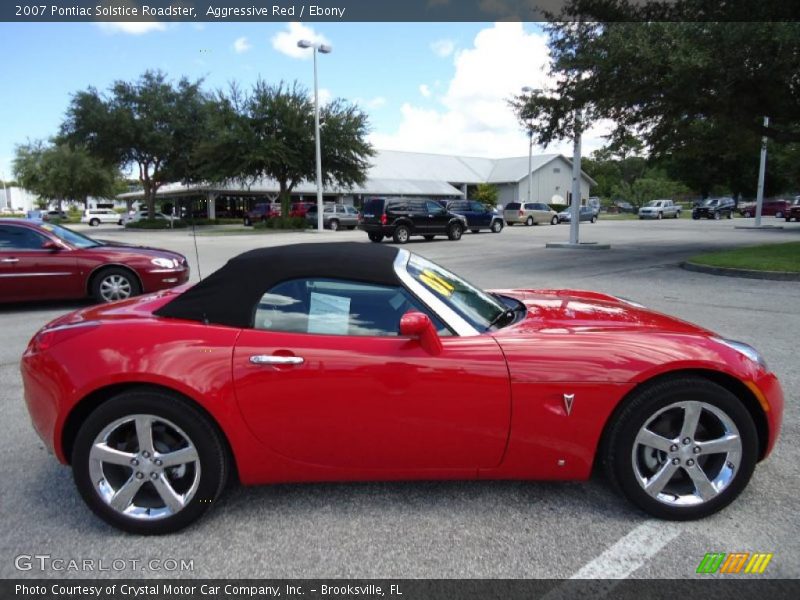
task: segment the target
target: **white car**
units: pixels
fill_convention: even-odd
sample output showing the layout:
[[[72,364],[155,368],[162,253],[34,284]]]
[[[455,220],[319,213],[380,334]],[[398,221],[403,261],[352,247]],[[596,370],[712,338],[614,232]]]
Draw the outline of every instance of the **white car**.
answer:
[[[98,226],[102,223],[107,223],[120,224],[120,215],[112,209],[86,209],[81,218],[81,223],[88,224],[93,227]]]
[[[669,217],[676,218],[680,217],[681,208],[669,199],[661,199],[651,201],[646,205],[640,208],[638,213],[639,219],[651,218],[660,219]]]
[[[148,217],[148,213],[147,209],[142,211],[132,211],[132,212],[122,216],[120,220],[120,224],[125,225],[129,222],[137,222],[141,220],[146,220]],[[172,217],[160,212],[155,212],[155,220],[178,220],[177,217]]]

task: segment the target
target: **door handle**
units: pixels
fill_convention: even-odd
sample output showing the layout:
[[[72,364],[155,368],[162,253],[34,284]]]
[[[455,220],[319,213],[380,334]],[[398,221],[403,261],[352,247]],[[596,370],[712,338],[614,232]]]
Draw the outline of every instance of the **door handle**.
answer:
[[[305,360],[301,357],[295,356],[257,355],[252,355],[249,360],[252,364],[261,365],[265,364],[272,365],[296,365],[303,364]]]
[[[18,263],[19,261],[19,259],[15,258],[7,258],[0,260],[0,262],[5,263]]]

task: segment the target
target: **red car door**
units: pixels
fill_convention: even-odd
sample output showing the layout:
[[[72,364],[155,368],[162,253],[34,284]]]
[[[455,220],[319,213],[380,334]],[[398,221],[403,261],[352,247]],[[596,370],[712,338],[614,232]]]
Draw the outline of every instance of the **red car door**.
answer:
[[[286,321],[288,329],[302,321],[293,331],[243,330],[234,349],[233,374],[240,410],[255,436],[269,449],[291,459],[312,464],[351,469],[473,469],[497,465],[502,459],[509,433],[511,410],[510,386],[506,361],[497,343],[489,336],[464,337],[441,336],[443,350],[434,356],[422,348],[417,340],[391,335],[316,334],[305,308]],[[350,295],[351,334],[354,315],[368,322],[370,332],[380,327],[375,318],[357,312],[358,295]],[[266,326],[279,326],[285,315],[275,320],[267,311]],[[396,319],[406,309],[394,295],[390,300],[398,310]],[[367,312],[383,302],[374,298]],[[336,297],[343,298],[348,294],[340,291]],[[256,312],[256,326],[262,317]]]
[[[77,271],[77,262],[72,251],[62,244],[58,244],[59,249],[44,249],[43,244],[53,240],[34,228],[26,225],[5,224],[0,227],[0,297],[6,300],[41,300],[75,298],[85,295],[80,288],[80,278]]]

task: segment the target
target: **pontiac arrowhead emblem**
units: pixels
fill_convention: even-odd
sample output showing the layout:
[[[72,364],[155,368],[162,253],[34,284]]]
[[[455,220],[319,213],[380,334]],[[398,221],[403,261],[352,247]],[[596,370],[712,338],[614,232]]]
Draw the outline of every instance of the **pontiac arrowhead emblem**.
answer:
[[[570,415],[573,405],[575,394],[563,394],[563,399],[565,411],[568,417]]]

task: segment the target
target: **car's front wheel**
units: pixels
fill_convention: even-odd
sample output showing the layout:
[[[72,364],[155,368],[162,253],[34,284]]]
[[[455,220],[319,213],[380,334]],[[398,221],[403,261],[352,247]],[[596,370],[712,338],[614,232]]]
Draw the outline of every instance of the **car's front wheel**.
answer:
[[[735,499],[747,485],[758,459],[758,438],[753,418],[739,398],[725,388],[705,379],[687,377],[657,383],[644,388],[629,399],[613,422],[605,438],[603,459],[611,482],[635,505],[656,517],[673,520],[687,520],[701,518],[719,511]]]
[[[596,223],[597,221],[598,220],[596,216],[592,216],[591,219],[591,223]]]
[[[448,239],[452,241],[457,241],[461,239],[463,233],[463,229],[461,225],[454,223],[449,226],[448,231]]]
[[[550,222],[551,225],[556,225],[560,222],[559,221],[557,216],[553,216]]]
[[[85,421],[78,432],[71,457],[75,482],[82,497],[92,510],[105,521],[125,531],[144,535],[170,533],[187,526],[206,512],[219,496],[228,478],[229,460],[225,446],[217,429],[201,411],[188,401],[159,390],[140,389],[121,393],[99,406]]]
[[[490,229],[492,233],[499,233],[502,231],[503,227],[503,222],[498,219],[497,219],[492,222]]]
[[[332,219],[329,223],[328,228],[332,231],[338,231],[339,227],[339,221],[335,219]]]
[[[97,274],[92,281],[92,295],[96,301],[102,303],[123,300],[141,293],[141,287],[137,278],[132,272],[122,268],[113,267],[104,269]]]

